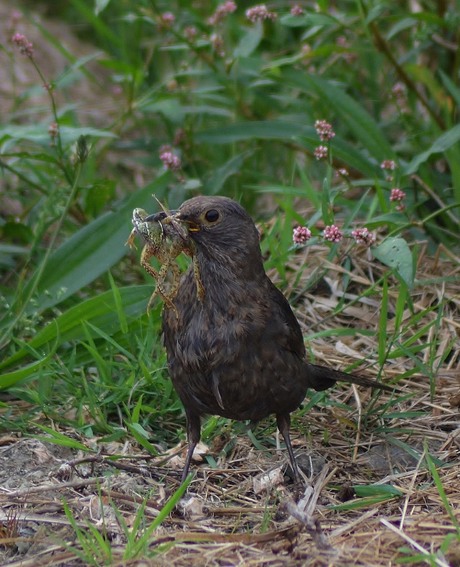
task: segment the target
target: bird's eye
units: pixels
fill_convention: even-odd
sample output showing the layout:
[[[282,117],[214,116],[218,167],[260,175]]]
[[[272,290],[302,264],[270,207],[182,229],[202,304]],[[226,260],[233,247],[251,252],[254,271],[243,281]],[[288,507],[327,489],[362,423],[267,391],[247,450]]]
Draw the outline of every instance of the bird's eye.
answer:
[[[210,209],[205,213],[205,217],[206,221],[211,222],[211,223],[216,222],[219,218],[220,214],[218,213],[220,212],[215,209]]]

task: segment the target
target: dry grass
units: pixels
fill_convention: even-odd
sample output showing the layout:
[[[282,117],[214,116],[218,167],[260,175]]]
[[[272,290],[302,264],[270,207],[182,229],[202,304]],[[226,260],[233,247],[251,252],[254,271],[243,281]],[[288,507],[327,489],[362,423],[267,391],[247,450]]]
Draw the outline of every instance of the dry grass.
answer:
[[[245,435],[223,434],[209,450],[217,460],[217,470],[203,464],[195,466],[196,475],[185,498],[150,537],[143,554],[151,559],[127,559],[126,531],[135,525],[136,514],[144,500],[146,526],[156,518],[170,495],[177,489],[184,447],[172,449],[167,462],[150,459],[130,444],[94,445],[100,454],[90,456],[34,439],[0,438],[1,563],[12,565],[78,565],[86,562],[77,558],[75,549],[82,549],[62,504],[65,500],[78,526],[92,525],[110,541],[111,557],[104,561],[115,565],[392,565],[412,556],[412,564],[460,565],[459,511],[460,507],[460,427],[459,263],[453,258],[432,258],[421,252],[418,270],[418,280],[434,281],[443,276],[444,282],[416,286],[413,295],[413,312],[404,313],[399,341],[424,347],[413,356],[390,358],[385,365],[384,380],[397,380],[403,394],[374,393],[340,385],[331,392],[326,402],[293,416],[293,442],[300,461],[307,472],[303,489],[295,488],[284,475],[285,451],[256,450]],[[298,294],[306,282],[298,281],[290,297],[300,296],[296,311],[307,335],[334,328],[377,329],[379,318],[378,295],[358,300],[335,316],[334,311],[343,294],[341,284],[344,270],[338,265],[330,265],[327,286],[318,287],[314,292]],[[310,346],[316,359],[341,368],[365,358],[368,375],[377,373],[375,337],[360,333],[343,335],[335,342],[319,335]],[[381,270],[363,257],[354,262],[346,297],[379,280]],[[312,248],[293,257],[293,274],[307,261],[310,276],[316,266],[325,267],[324,251]],[[398,291],[390,290],[389,310],[394,309]],[[434,471],[427,466],[426,451],[437,466]],[[430,372],[414,374],[414,362]],[[370,487],[371,493],[362,495],[358,487]],[[433,308],[444,303],[443,317]],[[265,435],[265,443],[275,442],[271,434]],[[439,365],[436,378],[428,374]],[[95,558],[96,565],[104,562],[103,556]],[[109,460],[112,454],[120,455],[117,461]],[[387,331],[393,332],[390,316]],[[123,531],[120,515],[127,526]]]

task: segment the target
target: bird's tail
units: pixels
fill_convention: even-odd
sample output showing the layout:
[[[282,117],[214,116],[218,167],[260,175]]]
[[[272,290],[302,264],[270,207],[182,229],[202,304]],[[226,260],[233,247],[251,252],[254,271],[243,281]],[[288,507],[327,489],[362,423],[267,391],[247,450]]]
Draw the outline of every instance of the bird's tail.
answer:
[[[338,381],[340,381],[378,389],[390,392],[400,392],[398,388],[391,386],[360,376],[352,374],[349,374],[336,370],[327,367],[306,363],[307,368],[306,372],[307,376],[307,382],[308,386],[318,391],[326,390],[332,386]]]

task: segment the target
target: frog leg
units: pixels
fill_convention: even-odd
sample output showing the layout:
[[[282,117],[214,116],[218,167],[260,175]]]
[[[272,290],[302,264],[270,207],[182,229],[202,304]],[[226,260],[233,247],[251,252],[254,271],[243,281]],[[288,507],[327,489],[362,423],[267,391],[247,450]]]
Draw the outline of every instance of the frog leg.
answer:
[[[168,295],[172,301],[175,297],[177,293],[179,285],[180,276],[181,274],[179,268],[177,264],[173,262],[171,262],[168,266],[169,270],[170,268],[172,272],[172,278],[171,287]]]
[[[150,311],[151,307],[156,296],[160,295],[162,299],[166,302],[172,303],[162,286],[165,279],[166,274],[167,270],[164,270],[165,266],[163,266],[158,273],[149,262],[150,258],[155,255],[154,249],[151,246],[147,245],[143,249],[141,255],[140,262],[141,266],[145,269],[147,273],[153,277],[157,281],[157,286],[150,298],[147,307],[147,311]]]
[[[125,246],[128,245],[131,249],[136,248],[135,242],[135,238],[137,233],[135,229],[133,229],[130,234],[125,244]]]
[[[198,262],[197,263],[196,256],[193,256],[193,269],[195,280],[197,291],[197,297],[200,302],[202,302],[204,298],[205,292],[205,290],[201,279]]]

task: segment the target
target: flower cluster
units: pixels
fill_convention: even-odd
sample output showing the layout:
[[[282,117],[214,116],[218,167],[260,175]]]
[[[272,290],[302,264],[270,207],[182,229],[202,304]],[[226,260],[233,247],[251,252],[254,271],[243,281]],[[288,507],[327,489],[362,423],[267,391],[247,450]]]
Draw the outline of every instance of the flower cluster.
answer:
[[[293,243],[299,245],[304,244],[310,239],[312,235],[311,230],[304,226],[303,227],[299,226],[293,229]]]
[[[165,168],[172,171],[178,171],[181,167],[181,162],[180,157],[174,154],[169,146],[164,146],[160,149],[159,156],[161,161],[162,161]]]
[[[409,111],[407,91],[406,86],[401,82],[396,82],[391,91],[392,96],[398,108],[401,113],[405,113]]]
[[[358,228],[352,231],[351,234],[352,236],[358,244],[361,244],[366,246],[370,246],[375,243],[376,239],[375,234],[371,232],[365,227],[361,228]]]
[[[176,19],[174,14],[171,12],[165,12],[160,15],[161,23],[166,27],[171,27],[174,23]]]
[[[223,57],[225,56],[225,45],[222,36],[216,33],[212,33],[210,37],[210,42],[213,49],[215,51],[218,56]]]
[[[314,157],[318,160],[324,159],[327,157],[328,153],[328,148],[325,146],[324,146],[321,145],[314,149]]]
[[[301,16],[304,12],[303,8],[300,5],[296,4],[292,6],[290,11],[291,15],[296,16]]]
[[[336,173],[337,173],[338,176],[345,177],[343,178],[349,177],[349,171],[345,168],[339,168]]]
[[[381,162],[380,167],[382,170],[386,170],[393,171],[396,169],[396,165],[395,161],[387,159]]]
[[[405,199],[406,195],[406,193],[405,192],[398,188],[394,188],[392,189],[391,190],[390,197],[390,201],[395,202],[400,202]]]
[[[323,238],[328,241],[333,242],[339,242],[343,239],[343,234],[341,230],[335,225],[326,226],[323,232]]]
[[[335,135],[332,125],[325,120],[316,120],[314,125],[317,133],[321,141],[326,142],[331,140]]]
[[[27,56],[27,57],[32,58],[34,54],[33,43],[29,42],[25,35],[19,33],[15,33],[12,38],[12,43],[16,45],[19,49],[20,53]]]
[[[339,227],[333,224],[325,227],[322,234],[323,240],[335,243],[341,242],[344,237],[353,238],[357,244],[369,247],[373,245],[376,241],[376,235],[370,231],[367,227],[356,228],[346,235],[343,232]],[[296,245],[304,245],[312,236],[310,229],[305,226],[298,226],[293,229],[292,241]]]
[[[253,7],[246,10],[246,17],[253,23],[269,19],[274,21],[277,17],[276,13],[270,12],[267,8],[265,4],[261,4]]]
[[[229,14],[233,13],[237,8],[236,3],[231,0],[227,0],[222,4],[218,6],[214,14],[207,20],[210,25],[216,25],[221,21]]]
[[[48,132],[52,140],[53,140],[58,136],[59,132],[59,127],[57,123],[56,122],[52,122],[49,126],[48,128]]]
[[[192,26],[187,26],[184,30],[184,35],[186,39],[190,42],[193,42],[198,34],[198,31],[196,27],[191,25]]]

